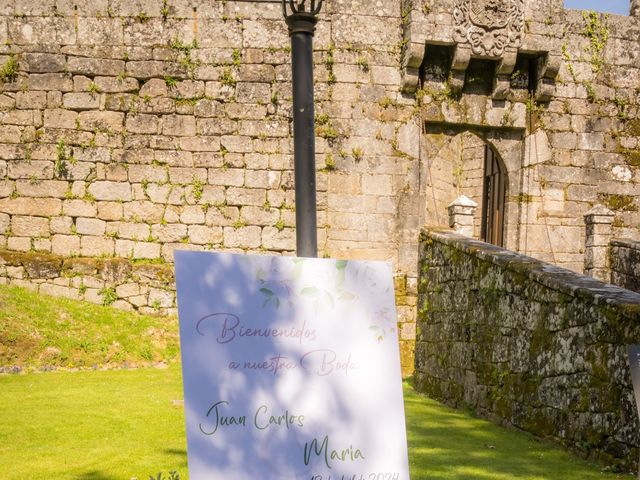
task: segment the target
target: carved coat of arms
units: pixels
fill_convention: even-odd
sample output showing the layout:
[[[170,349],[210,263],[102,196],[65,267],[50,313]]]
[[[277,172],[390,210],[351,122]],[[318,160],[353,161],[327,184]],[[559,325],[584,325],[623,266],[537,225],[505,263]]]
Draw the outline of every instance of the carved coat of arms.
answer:
[[[455,32],[455,40],[460,43],[469,43],[474,54],[482,56],[495,57],[502,56],[506,47],[512,47],[519,48],[524,20],[524,0],[456,0],[454,10]]]

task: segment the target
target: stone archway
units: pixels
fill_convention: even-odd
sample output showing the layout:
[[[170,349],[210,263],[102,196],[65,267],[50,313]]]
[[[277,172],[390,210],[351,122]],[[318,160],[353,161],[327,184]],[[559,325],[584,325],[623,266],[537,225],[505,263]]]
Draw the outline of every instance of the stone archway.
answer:
[[[523,138],[521,133],[512,130],[484,129],[472,129],[460,126],[427,125],[423,137],[424,154],[421,166],[420,184],[421,200],[421,225],[448,227],[447,206],[462,194],[478,204],[474,218],[473,238],[481,238],[485,150],[487,146],[494,153],[506,176],[504,206],[504,247],[517,251],[519,240],[519,219],[521,215],[521,204],[517,193],[521,191],[520,179],[521,175]]]

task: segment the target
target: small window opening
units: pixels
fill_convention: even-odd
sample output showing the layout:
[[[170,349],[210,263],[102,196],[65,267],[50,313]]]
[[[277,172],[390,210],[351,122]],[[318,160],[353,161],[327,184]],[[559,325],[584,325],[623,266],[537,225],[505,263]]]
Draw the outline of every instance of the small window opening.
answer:
[[[466,71],[465,82],[463,93],[482,95],[490,95],[493,90],[493,84],[496,68],[496,62],[488,60],[472,59]]]

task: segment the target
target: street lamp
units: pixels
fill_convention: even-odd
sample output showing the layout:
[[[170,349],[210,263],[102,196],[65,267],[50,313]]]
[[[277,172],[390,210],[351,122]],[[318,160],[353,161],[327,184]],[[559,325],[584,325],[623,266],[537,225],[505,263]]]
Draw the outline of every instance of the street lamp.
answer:
[[[293,106],[294,163],[296,210],[296,233],[297,255],[301,257],[317,257],[317,231],[316,198],[314,114],[313,73],[313,36],[323,0],[282,0],[283,15],[288,26],[291,41]]]

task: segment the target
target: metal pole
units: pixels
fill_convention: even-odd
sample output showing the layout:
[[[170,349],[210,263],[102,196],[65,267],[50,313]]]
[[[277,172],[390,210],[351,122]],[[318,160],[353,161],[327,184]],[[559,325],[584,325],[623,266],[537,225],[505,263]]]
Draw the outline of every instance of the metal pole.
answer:
[[[305,12],[297,12],[285,18],[289,29],[291,44],[293,91],[293,115],[294,161],[296,217],[296,233],[297,255],[301,257],[317,257],[316,181],[315,170],[314,96],[313,85],[313,37],[317,20],[315,15]]]

